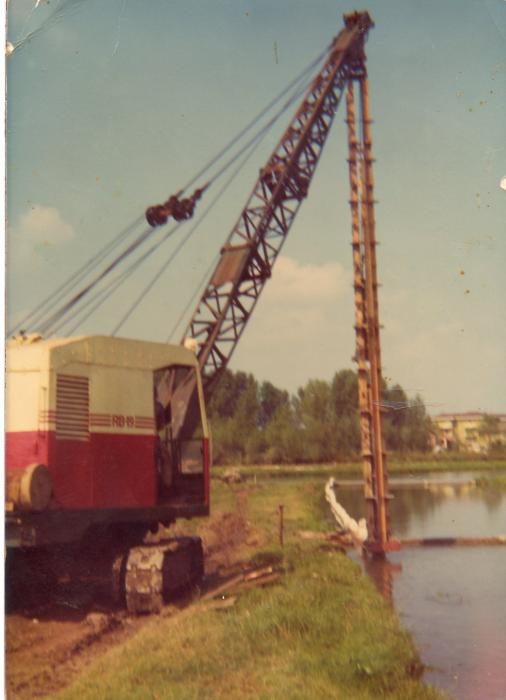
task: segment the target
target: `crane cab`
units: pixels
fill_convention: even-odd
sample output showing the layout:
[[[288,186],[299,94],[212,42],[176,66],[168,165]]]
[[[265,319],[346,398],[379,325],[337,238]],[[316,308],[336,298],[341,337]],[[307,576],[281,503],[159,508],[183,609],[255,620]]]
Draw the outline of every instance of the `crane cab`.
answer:
[[[209,436],[198,363],[194,353],[181,346],[99,336],[44,340],[36,336],[23,336],[7,342],[6,403],[6,480],[7,544],[23,546],[78,540],[91,525],[101,523],[131,523],[172,522],[175,518],[209,514]],[[184,423],[190,394],[197,396],[198,427],[189,435]]]

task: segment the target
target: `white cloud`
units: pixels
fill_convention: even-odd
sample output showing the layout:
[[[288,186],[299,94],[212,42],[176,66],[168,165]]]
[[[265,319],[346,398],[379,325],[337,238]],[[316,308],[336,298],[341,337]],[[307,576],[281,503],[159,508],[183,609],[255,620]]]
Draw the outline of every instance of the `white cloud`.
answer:
[[[11,309],[28,302],[28,290],[39,289],[47,289],[49,279],[56,279],[66,267],[65,258],[69,244],[75,237],[74,229],[62,216],[57,208],[34,204],[19,218],[15,225],[10,227],[6,246],[7,285]]]
[[[55,246],[66,242],[74,238],[75,234],[73,227],[67,222],[63,218],[58,209],[54,207],[47,207],[35,204],[21,216],[18,224],[12,232],[11,244],[14,248],[19,244],[31,244],[35,246],[41,245],[50,246]]]
[[[329,262],[321,264],[302,264],[292,258],[280,257],[275,265],[275,271],[262,296],[261,306],[252,324],[253,328],[252,335],[256,336],[256,343],[264,345],[268,338],[275,336],[280,342],[298,346],[307,342],[309,338],[316,338],[325,334],[330,319],[333,315],[336,305],[351,288],[351,275],[338,262]]]
[[[304,265],[291,258],[281,256],[275,265],[275,274],[266,288],[265,296],[270,302],[288,304],[295,306],[301,304],[308,306],[329,302],[341,297],[343,292],[348,288],[351,282],[350,274],[343,266],[336,262],[330,262],[319,265],[313,264]]]
[[[410,318],[409,309],[402,311],[399,306],[399,318],[405,320],[404,327],[388,323],[382,336],[384,374],[402,385],[410,397],[419,392],[426,403],[429,413],[437,413],[442,411],[469,410],[504,411],[504,394],[501,389],[506,381],[503,344],[499,332],[483,332],[488,325],[482,320],[454,311],[455,318],[442,321],[416,314]],[[417,329],[416,322],[420,317],[420,324]]]
[[[428,286],[422,296],[417,289],[380,290],[380,319],[386,324],[381,334],[384,375],[391,384],[399,381],[410,397],[421,393],[430,413],[457,410],[504,411],[504,393],[502,389],[506,380],[504,357],[504,331],[494,326],[492,309],[489,314],[474,313],[482,306],[472,307],[459,305],[455,295],[442,295],[440,289]],[[351,359],[355,349],[354,308],[351,272],[335,261],[317,265],[305,265],[284,256],[278,262],[233,359],[232,368],[253,372],[259,380],[268,379],[277,385],[293,391],[312,377],[330,379],[334,372],[345,367],[356,368]]]
[[[337,262],[330,262],[319,264],[302,264],[292,258],[280,257],[275,265],[272,279],[268,282],[252,319],[234,357],[232,368],[251,371],[260,379],[269,379],[279,386],[294,390],[312,377],[330,377],[336,369],[349,365],[354,349],[352,277],[350,272]]]

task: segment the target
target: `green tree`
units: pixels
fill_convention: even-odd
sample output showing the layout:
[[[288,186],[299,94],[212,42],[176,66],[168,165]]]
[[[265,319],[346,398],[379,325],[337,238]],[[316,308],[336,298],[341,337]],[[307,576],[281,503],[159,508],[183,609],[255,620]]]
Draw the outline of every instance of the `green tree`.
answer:
[[[479,434],[492,437],[499,434],[499,417],[494,415],[485,413],[482,417],[479,428]]]
[[[335,459],[344,459],[358,455],[360,451],[360,425],[358,405],[358,380],[357,375],[354,371],[347,369],[336,373],[331,383],[331,391],[334,413],[334,443]]]
[[[264,429],[268,425],[280,408],[288,406],[290,402],[290,398],[288,392],[277,388],[272,383],[265,381],[260,385],[259,392],[259,400],[260,404],[259,411],[259,427]]]
[[[302,433],[296,419],[295,412],[291,403],[287,402],[280,405],[276,412],[272,417],[265,429],[265,433],[266,450],[264,456],[265,461],[269,463],[296,463],[302,461],[303,455],[303,447],[304,443]]]
[[[243,392],[254,382],[256,386],[256,381],[251,374],[247,374],[240,371],[235,373],[226,369],[222,375],[214,391],[208,406],[208,412],[210,417],[230,418],[234,416],[237,410],[239,400]]]
[[[430,447],[429,439],[431,428],[430,418],[427,416],[425,406],[419,394],[413,400],[409,400],[407,395],[400,385],[396,384],[392,387],[385,386],[383,392],[383,402],[385,410],[383,423],[384,427],[384,436],[387,449],[393,451],[427,451]]]
[[[336,415],[345,416],[353,416],[358,415],[358,380],[356,372],[350,369],[345,369],[336,373],[333,378],[331,388]]]
[[[250,373],[225,371],[208,407],[212,428],[215,461],[221,463],[242,462],[326,462],[358,456],[360,452],[360,428],[358,404],[358,385],[357,374],[349,368],[336,373],[331,382],[316,379],[310,380],[291,398],[287,392],[276,387],[270,382],[259,384]],[[429,449],[429,435],[431,427],[422,399],[418,396],[411,400],[399,384],[389,387],[383,384],[384,434],[387,449],[391,451],[421,451]]]
[[[308,381],[305,387],[299,389],[294,400],[297,421],[300,427],[303,440],[301,459],[307,462],[323,462],[332,460],[335,456],[334,441],[334,418],[335,414],[332,402],[331,389],[329,383],[322,380],[313,379]]]
[[[247,459],[254,459],[262,448],[257,436],[258,430],[258,419],[260,407],[258,397],[258,384],[253,375],[242,372],[234,373],[226,369],[215,390],[208,407],[213,437],[213,450],[215,462],[228,463],[235,461],[242,462]]]

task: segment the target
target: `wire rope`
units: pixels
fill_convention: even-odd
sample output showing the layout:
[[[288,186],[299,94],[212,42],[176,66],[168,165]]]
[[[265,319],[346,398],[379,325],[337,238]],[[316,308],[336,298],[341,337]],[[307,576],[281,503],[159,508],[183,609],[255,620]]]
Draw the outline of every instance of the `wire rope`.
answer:
[[[143,220],[145,216],[139,216],[136,220],[126,227],[111,241],[103,248],[90,258],[76,271],[57,288],[42,301],[27,315],[8,330],[7,335],[11,335],[17,329],[21,329],[29,323],[34,325],[45,319],[45,314],[49,313],[45,307],[56,304],[67,294],[90,272],[92,267],[103,260],[110,253],[124,240],[126,239]]]
[[[52,332],[68,322],[58,323],[73,308],[95,287],[123,261],[144,243],[153,229],[147,229],[117,257],[96,277],[55,312],[47,316],[47,306],[58,302],[82,280],[98,262],[100,262],[125,239],[140,222],[143,217],[138,217],[130,226],[125,229],[61,285],[20,322],[13,329],[18,328],[29,321],[40,323],[41,333]],[[243,136],[291,89],[300,83],[325,54],[324,51],[315,59],[273,100],[220,151],[184,188],[185,190],[215,163]],[[300,89],[297,89],[278,112],[234,155],[212,176],[211,183],[219,178],[253,145],[253,151],[265,134],[300,93]],[[141,262],[166,240],[166,235],[161,241],[151,248],[147,255],[140,258]],[[128,277],[127,273],[116,278],[117,283],[113,291]],[[148,286],[150,290],[157,278]],[[114,332],[122,326],[122,320]],[[196,230],[194,226],[189,236]],[[91,301],[95,300],[100,295],[96,295]],[[217,202],[218,197],[213,202],[212,206]],[[206,215],[211,207],[204,211]],[[87,302],[83,308],[90,306]],[[138,260],[134,266],[138,266]],[[105,289],[111,289],[110,285]]]
[[[195,301],[201,289],[206,281],[210,276],[212,271],[215,267],[220,257],[220,254],[216,254],[201,279],[194,292],[180,314],[165,341],[168,343],[173,339],[174,335],[182,320],[183,320],[191,306]]]
[[[266,114],[280,101],[295,85],[305,78],[308,73],[319,63],[328,52],[330,45],[319,54],[303,71],[288,84],[286,88],[282,91],[270,102],[217,153],[195,176],[187,182],[182,191],[186,190],[190,187],[198,180],[227,152]]]
[[[79,292],[75,295],[41,324],[41,332],[44,333],[65,314],[69,311],[101,281],[146,240],[153,231],[152,227],[147,227],[136,240],[132,243],[118,256],[100,273]]]
[[[136,259],[124,270],[117,276],[108,282],[106,286],[81,305],[74,315],[64,319],[60,324],[53,326],[50,330],[51,334],[61,329],[74,320],[87,308],[96,301],[90,312],[67,332],[72,333],[113,294],[116,290],[131,274],[134,270],[142,264],[147,257],[172,235],[182,224],[179,222],[168,230],[160,241],[153,245],[149,250],[144,252],[140,257]]]
[[[191,229],[186,237],[165,262],[154,277],[150,281],[141,294],[135,301],[124,315],[120,321],[113,329],[112,334],[114,336],[152,288],[156,282],[171,263],[193,234],[198,228],[204,219],[224,193],[259,145],[267,133],[275,122],[301,93],[306,90],[307,85],[298,88],[287,102],[283,106],[281,110],[253,137],[238,152],[219,172],[215,177],[215,179],[219,178],[249,147],[251,150],[247,155],[203,213],[201,217]],[[192,299],[196,296],[196,292],[192,297]]]
[[[308,85],[304,85],[298,89],[276,114],[267,122],[259,133],[267,132],[294,101],[306,91]],[[213,179],[218,179],[241,155],[257,138],[259,134],[256,134],[228,161],[225,164],[216,174]]]
[[[223,188],[211,203],[197,223],[190,231],[182,243],[164,264],[161,270],[148,284],[144,291],[136,300],[112,331],[112,336],[116,333],[150,290],[163,272],[173,260],[209,212],[220,198],[260,143],[273,124],[296,98],[300,95],[301,89],[300,86],[278,113],[237,153],[219,173],[218,178],[228,169],[247,148],[253,148]],[[161,246],[174,231],[171,230],[142,256],[119,277],[106,287],[104,294],[100,293],[91,299],[90,303],[98,299],[93,309],[68,332],[72,332],[77,328],[106,300],[105,292],[112,288],[111,295],[127,279],[129,274],[134,268],[138,268],[142,262]],[[54,332],[68,323],[67,319],[62,324],[52,327],[50,332]],[[90,304],[85,304],[78,313],[85,309]]]
[[[170,342],[173,338],[176,331],[192,304],[195,300],[203,286],[205,282],[209,277],[217,262],[220,256],[218,255],[213,258],[213,259],[209,267],[207,268],[196,289],[185,306],[175,323],[169,335],[166,340],[166,342]]]
[[[233,172],[229,178],[204,211],[199,219],[191,228],[187,235],[166,260],[155,276],[146,286],[141,294],[135,301],[112,331],[113,337],[138,306],[160,277],[166,270],[180,251],[186,244],[197,230],[213,208],[226,191],[260,144],[266,132],[257,136],[256,143],[250,145],[251,150],[246,156],[240,164]]]

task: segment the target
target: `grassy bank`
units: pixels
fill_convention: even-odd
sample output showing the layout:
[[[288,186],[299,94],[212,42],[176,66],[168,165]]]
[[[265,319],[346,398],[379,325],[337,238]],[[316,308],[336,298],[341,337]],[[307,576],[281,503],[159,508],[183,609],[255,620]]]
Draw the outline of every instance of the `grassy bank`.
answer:
[[[245,593],[231,610],[224,612],[197,605],[170,619],[156,619],[125,645],[109,653],[77,683],[56,697],[61,700],[75,698],[82,700],[101,698],[141,700],[158,698],[166,700],[204,700],[208,698],[295,699],[342,697],[348,700],[365,700],[382,697],[398,700],[442,698],[437,692],[422,685],[416,678],[420,670],[418,657],[408,634],[400,628],[397,618],[351,561],[341,554],[329,551],[309,551],[291,547],[283,558],[285,573],[281,584],[268,590],[256,590]]]
[[[245,546],[240,555],[258,561],[275,560],[283,576],[275,586],[242,592],[232,607],[220,611],[198,601],[188,608],[171,616],[164,614],[154,618],[134,637],[125,644],[108,652],[71,686],[56,696],[59,700],[79,699],[144,700],[148,699],[187,700],[259,698],[274,700],[340,697],[350,700],[366,700],[383,697],[393,700],[435,700],[444,696],[420,682],[421,663],[410,636],[402,627],[394,611],[381,597],[356,564],[341,552],[311,543],[300,544],[296,534],[299,529],[326,529],[320,480],[285,479],[272,481],[268,484],[252,483],[230,486],[213,481],[214,518],[218,526],[240,502],[241,513],[256,534],[256,546]],[[285,549],[277,548],[277,506],[280,502],[285,505]],[[214,528],[212,519],[191,523],[191,530],[201,531],[207,544]]]
[[[241,474],[249,478],[259,477],[270,478],[299,478],[303,477],[314,478],[327,478],[331,476],[350,477],[359,478],[362,474],[362,467],[360,462],[353,461],[329,464],[285,465],[246,465],[237,467]],[[396,457],[388,457],[388,470],[390,475],[414,475],[425,472],[468,471],[486,470],[492,472],[506,469],[506,459],[478,459],[474,458],[456,459],[411,459]],[[213,476],[221,476],[232,467],[213,466]]]

